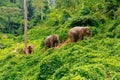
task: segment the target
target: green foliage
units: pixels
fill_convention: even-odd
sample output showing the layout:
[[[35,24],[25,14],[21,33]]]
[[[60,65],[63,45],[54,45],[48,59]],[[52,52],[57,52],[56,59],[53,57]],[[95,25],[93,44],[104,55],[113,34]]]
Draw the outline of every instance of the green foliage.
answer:
[[[115,19],[119,20],[120,19],[119,15],[120,17],[120,9],[119,7],[115,13]]]
[[[70,27],[79,26],[94,26],[98,27],[99,25],[99,23],[97,23],[101,21],[98,21],[100,19],[95,19],[94,17],[86,16],[85,17],[81,16],[79,17],[77,17],[69,20],[68,23],[70,23],[66,26]]]
[[[62,25],[61,27],[57,29],[57,34],[59,34],[59,37],[61,42],[66,40],[68,37],[68,28],[61,29],[64,27]]]
[[[45,23],[51,26],[55,26],[59,24],[59,20],[61,16],[59,12],[57,11],[59,10],[54,10],[53,12],[51,9],[52,14],[51,12],[48,16],[47,14],[47,21]],[[54,15],[54,19],[53,17]]]
[[[61,23],[62,24],[63,24],[71,17],[69,13],[65,10],[63,10],[62,16],[60,20],[62,21],[60,21]]]
[[[18,3],[14,4],[7,1],[6,2],[4,6],[3,4],[0,8],[0,15],[3,15],[1,16],[0,17],[0,21],[1,31],[7,33],[11,33],[16,35],[20,34],[18,30],[19,30],[19,27],[23,24],[19,22],[21,22],[23,18],[22,17],[21,10],[16,4]]]
[[[16,54],[11,52],[12,48],[16,48],[16,44],[12,42],[10,42],[14,44],[13,47],[5,48],[5,50],[1,52],[0,57],[1,55],[0,59],[1,63],[0,64],[2,68],[0,68],[0,79],[17,79],[15,80],[26,79],[24,80],[31,79],[31,80],[35,79],[39,80],[44,79],[51,79],[70,80],[89,79],[106,79],[106,75],[111,75],[107,78],[112,79],[119,79],[119,66],[120,68],[119,61],[119,55],[120,57],[119,50],[120,45],[119,42],[120,40],[116,38],[110,39],[112,38],[95,39],[94,37],[90,40],[87,38],[86,37],[83,41],[79,41],[76,43],[69,43],[62,47],[56,50],[54,49],[50,49],[44,52],[43,51],[44,46],[43,44],[43,40],[39,39],[38,40],[38,35],[32,35],[31,31],[33,30],[31,29],[30,33],[28,34],[32,36],[37,38],[33,39],[33,38],[30,39],[30,43],[33,43],[35,49],[35,53],[30,55],[25,55],[20,53],[23,53],[20,51],[24,47],[23,44],[20,44],[18,48],[18,51],[20,54]],[[92,31],[96,30],[96,27],[91,27]],[[62,28],[59,28],[59,30],[62,30]],[[62,34],[61,32],[60,32],[62,36],[63,31]],[[44,26],[43,30],[45,28]],[[4,73],[1,72],[4,71]],[[38,30],[37,28],[36,31]],[[41,35],[43,34],[38,34]]]
[[[61,61],[59,56],[55,55],[53,55],[51,59],[50,57],[46,59],[43,59],[43,61],[41,61],[40,69],[40,73],[38,79],[38,80],[41,79],[39,80],[44,80],[49,79],[52,74],[61,66],[62,66],[62,61]],[[49,58],[50,58],[50,59],[49,60]]]
[[[0,44],[0,49],[3,49],[7,46],[5,45],[4,45],[1,41]]]
[[[90,13],[90,9],[88,8],[84,9],[82,9],[81,15],[86,15]]]
[[[28,44],[32,44],[34,47],[34,53],[29,55],[23,54],[24,42],[24,35],[22,35],[23,31],[23,24],[22,1],[16,0],[16,4],[6,0],[2,1],[2,0],[0,2],[0,31],[8,33],[16,34],[21,36],[16,37],[10,34],[6,34],[0,33],[0,67],[1,65],[0,72],[0,80],[57,80],[119,80],[120,78],[120,38],[120,23],[119,19],[120,7],[119,5],[120,1],[116,0],[79,0],[56,0],[58,1],[52,0],[55,2],[50,9],[46,0],[45,1],[36,3],[36,0],[28,0],[28,20],[29,18],[28,26],[29,30],[28,31]],[[70,42],[68,38],[68,31],[75,26],[89,26],[92,32],[92,40],[86,37],[81,41],[74,43]],[[44,42],[45,38],[52,34],[58,34],[60,38],[61,43],[59,47],[55,48],[51,48],[45,51],[45,46]],[[41,21],[41,11],[40,11],[43,6],[44,19],[45,20]],[[68,43],[64,43],[67,39]]]

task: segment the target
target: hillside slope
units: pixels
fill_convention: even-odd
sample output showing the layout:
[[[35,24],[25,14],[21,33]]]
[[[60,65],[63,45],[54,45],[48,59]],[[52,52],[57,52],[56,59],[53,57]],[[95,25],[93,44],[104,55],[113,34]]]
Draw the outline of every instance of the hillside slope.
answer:
[[[8,80],[6,79],[15,80],[32,80],[36,79],[41,80],[49,80],[47,79],[57,80],[61,79],[62,80],[70,80],[89,79],[95,80],[98,79],[120,79],[120,52],[119,46],[120,48],[120,40],[117,38],[105,38],[97,39],[97,37],[93,37],[90,41],[88,38],[86,38],[82,41],[78,41],[77,43],[73,43],[69,42],[63,46],[59,48],[55,49],[52,49],[52,48],[46,51],[44,51],[44,46],[43,42],[45,35],[42,38],[43,33],[46,34],[47,37],[49,31],[50,31],[54,29],[50,28],[52,29],[46,27],[42,28],[40,26],[40,29],[32,29],[29,31],[29,35],[30,43],[32,43],[34,45],[35,49],[35,53],[30,55],[24,55],[22,51],[22,49],[24,46],[22,42],[20,43],[19,43],[18,47],[19,55],[18,53],[14,53],[13,51],[16,47],[16,41],[22,39],[18,37],[14,41],[13,38],[6,39],[7,44],[11,44],[10,47],[1,50],[0,59],[0,67],[1,65],[0,72],[1,80]],[[32,37],[34,31],[37,33],[33,36]],[[47,30],[48,32],[46,32],[43,30]],[[41,37],[38,37],[38,35],[40,36],[41,34]],[[36,39],[34,38],[35,36],[36,38]],[[11,41],[11,42],[7,42],[9,41]]]

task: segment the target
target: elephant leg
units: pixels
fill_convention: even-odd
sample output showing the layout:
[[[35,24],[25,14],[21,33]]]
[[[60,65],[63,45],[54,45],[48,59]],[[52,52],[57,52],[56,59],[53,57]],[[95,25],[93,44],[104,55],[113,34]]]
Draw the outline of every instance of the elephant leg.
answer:
[[[75,38],[76,37],[72,36],[70,38],[72,42],[75,42]]]
[[[80,41],[83,40],[83,37],[80,33],[79,38]]]

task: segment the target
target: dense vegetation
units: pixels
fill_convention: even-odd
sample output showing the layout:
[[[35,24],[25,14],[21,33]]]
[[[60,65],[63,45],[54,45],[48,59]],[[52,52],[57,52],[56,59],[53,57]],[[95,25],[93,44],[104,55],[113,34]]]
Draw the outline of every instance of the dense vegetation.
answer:
[[[120,78],[120,38],[120,1],[118,0],[90,0],[92,1],[86,0],[31,0],[27,0],[28,12],[28,30],[29,28],[28,35],[28,40],[29,44],[33,44],[35,49],[34,54],[29,55],[25,55],[23,52],[24,43],[23,34],[24,19],[23,12],[23,0],[1,0],[0,3],[0,60],[0,80],[90,80],[119,80]],[[92,31],[93,36],[90,41],[86,36],[84,40],[73,43],[69,42],[65,43],[68,38],[67,36],[68,30],[75,26],[89,26]],[[55,34],[59,34],[62,46],[55,48],[51,48],[44,52],[44,41],[47,36],[51,34]]]

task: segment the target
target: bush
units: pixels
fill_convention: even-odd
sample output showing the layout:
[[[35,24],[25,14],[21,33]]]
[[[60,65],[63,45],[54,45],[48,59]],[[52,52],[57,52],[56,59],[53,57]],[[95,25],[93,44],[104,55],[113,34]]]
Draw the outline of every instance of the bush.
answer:
[[[90,28],[92,32],[92,36],[94,36],[100,32],[98,28],[94,27],[90,27]]]
[[[59,68],[60,68],[61,65],[62,67],[62,62],[59,56],[55,55],[54,55],[49,58],[43,60],[40,65],[40,74],[38,76],[38,80],[45,80],[49,79],[51,75],[53,75],[54,72]]]
[[[60,38],[60,40],[61,42],[66,40],[68,37],[68,29],[65,29],[64,27],[64,31],[61,27],[58,33]]]
[[[81,26],[94,26],[98,27],[99,25],[97,20],[96,19],[95,20],[93,16],[93,18],[88,16],[84,16],[86,17],[80,17],[74,18],[67,22],[70,23],[66,26],[68,27]]]
[[[63,77],[67,76],[69,73],[69,67],[68,66],[70,65],[66,64],[64,65],[57,70],[52,76],[52,80],[56,79],[59,80]]]
[[[69,19],[67,18],[71,18],[70,14],[65,10],[64,9],[60,20],[61,24],[63,24]]]
[[[0,49],[2,49],[6,48],[6,44],[5,46],[4,44],[0,42]]]
[[[81,15],[86,15],[90,13],[90,9],[89,8],[85,8],[83,9],[82,10]]]
[[[61,11],[58,10],[54,10],[53,12],[47,15],[45,23],[46,24],[50,26],[55,26],[59,25],[60,21],[61,15],[59,12]],[[54,17],[53,18],[53,16],[54,16]]]

